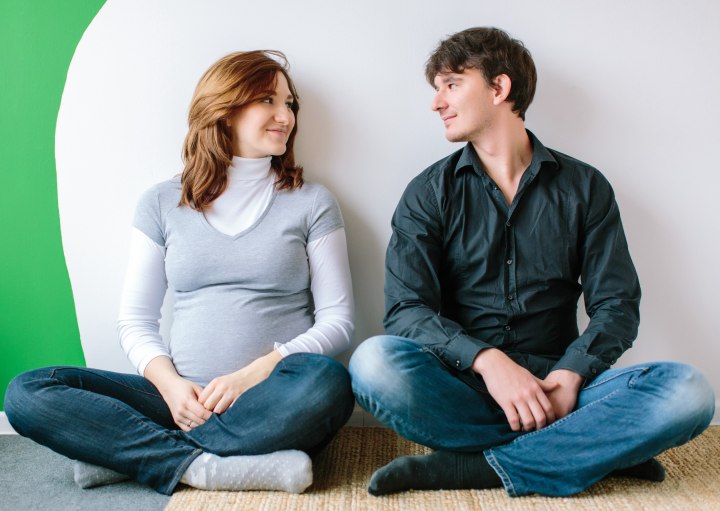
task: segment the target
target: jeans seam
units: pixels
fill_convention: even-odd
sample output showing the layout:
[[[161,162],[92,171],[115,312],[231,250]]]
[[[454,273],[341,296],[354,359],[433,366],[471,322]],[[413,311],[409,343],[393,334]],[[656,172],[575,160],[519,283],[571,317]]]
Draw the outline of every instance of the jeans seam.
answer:
[[[113,383],[124,388],[147,395],[153,397],[161,397],[161,396],[133,387],[127,385],[114,379],[110,378],[105,375],[91,371],[90,371],[85,368],[74,367],[70,369],[72,369],[87,373]],[[65,368],[56,368],[51,371],[50,378],[60,381],[55,377],[55,373],[60,370],[67,369]]]
[[[581,389],[582,390],[591,389],[609,382],[620,377],[628,374],[634,372],[639,371],[643,373],[648,371],[651,368],[648,366],[643,366],[641,367],[635,366],[628,368],[624,371],[619,372],[610,378],[600,381],[595,380],[589,385]],[[632,383],[637,378],[633,378],[628,385],[630,387]]]
[[[177,485],[179,484],[180,480],[189,467],[192,462],[199,456],[204,452],[200,449],[195,448],[186,458],[176,469],[172,478],[163,488],[167,490],[164,493],[168,495],[172,493]]]
[[[500,478],[503,485],[507,493],[512,497],[516,497],[517,493],[512,480],[494,455],[492,449],[488,449],[483,453],[488,463],[496,472]]]

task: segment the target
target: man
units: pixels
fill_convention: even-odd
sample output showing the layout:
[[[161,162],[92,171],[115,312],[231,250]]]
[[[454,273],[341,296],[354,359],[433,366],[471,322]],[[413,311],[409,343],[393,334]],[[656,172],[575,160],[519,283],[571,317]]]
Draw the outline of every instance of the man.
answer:
[[[358,348],[349,365],[359,405],[406,438],[437,450],[431,455],[399,458],[374,473],[368,491],[378,496],[408,489],[503,488],[512,496],[534,493],[559,496],[577,493],[611,473],[661,481],[665,470],[653,457],[665,449],[687,442],[706,428],[714,413],[714,395],[708,383],[693,367],[674,363],[652,363],[620,369],[609,369],[637,336],[640,290],[611,186],[597,169],[546,147],[524,127],[525,113],[534,96],[536,73],[532,58],[521,42],[494,28],[472,28],[456,34],[441,42],[426,64],[426,76],[437,92],[432,105],[444,124],[448,141],[468,143],[464,148],[429,167],[409,184],[392,219],[393,234],[386,254],[386,335],[368,339]],[[591,322],[580,336],[576,319],[577,301],[582,291]]]

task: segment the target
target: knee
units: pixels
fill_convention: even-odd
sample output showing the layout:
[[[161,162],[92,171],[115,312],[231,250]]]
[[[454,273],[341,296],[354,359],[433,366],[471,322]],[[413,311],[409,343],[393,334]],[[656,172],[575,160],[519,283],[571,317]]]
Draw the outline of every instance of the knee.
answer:
[[[358,400],[362,396],[394,395],[399,394],[405,395],[413,384],[411,374],[414,368],[421,366],[425,360],[425,356],[420,345],[411,340],[400,337],[385,335],[370,338],[362,343],[356,350],[350,360],[349,367],[353,389]]]
[[[715,409],[715,397],[712,387],[703,374],[696,368],[690,365],[675,362],[658,364],[650,373],[654,373],[656,384],[661,385],[666,397],[664,401],[663,411],[673,422],[694,427],[696,434],[704,430],[710,423],[713,417]]]
[[[365,386],[374,383],[379,383],[392,376],[392,372],[389,361],[396,350],[395,343],[395,338],[391,336],[379,335],[368,339],[361,343],[354,352],[349,363],[349,370],[353,386]]]
[[[285,360],[291,364],[298,364],[305,376],[301,381],[304,388],[305,401],[309,408],[320,408],[326,410],[341,410],[352,409],[354,405],[354,399],[351,389],[350,377],[346,368],[338,361],[330,357],[314,354],[304,353],[289,356]]]
[[[21,433],[22,425],[24,421],[22,416],[32,415],[32,410],[34,406],[38,405],[39,399],[37,393],[49,379],[52,372],[52,368],[44,368],[29,371],[16,376],[10,382],[6,390],[3,407],[8,420],[15,430]]]

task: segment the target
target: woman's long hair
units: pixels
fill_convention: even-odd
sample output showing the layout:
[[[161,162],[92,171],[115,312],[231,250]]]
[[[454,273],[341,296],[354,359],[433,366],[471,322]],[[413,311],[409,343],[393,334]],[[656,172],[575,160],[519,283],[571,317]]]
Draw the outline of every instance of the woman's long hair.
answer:
[[[188,116],[189,130],[184,142],[183,151],[182,193],[180,205],[186,205],[198,211],[204,211],[227,187],[227,169],[231,164],[233,155],[232,131],[226,122],[232,115],[245,106],[273,94],[276,84],[278,72],[283,73],[294,98],[292,108],[296,121],[287,141],[285,154],[278,156],[272,156],[271,167],[277,175],[276,186],[278,190],[299,188],[303,184],[302,167],[296,164],[294,158],[294,140],[297,132],[298,98],[295,87],[288,73],[288,64],[285,55],[279,51],[264,50],[260,51],[236,52],[223,57],[209,68],[199,81],[193,96]]]

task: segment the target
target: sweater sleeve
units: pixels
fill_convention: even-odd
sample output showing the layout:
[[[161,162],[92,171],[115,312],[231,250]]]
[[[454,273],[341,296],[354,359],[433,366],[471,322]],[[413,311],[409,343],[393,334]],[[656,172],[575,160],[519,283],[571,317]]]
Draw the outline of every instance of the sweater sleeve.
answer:
[[[158,356],[171,356],[159,332],[159,322],[161,315],[161,309],[167,287],[164,260],[166,250],[137,228],[134,228],[131,235],[129,261],[122,292],[117,328],[120,343],[127,356],[140,375],[143,375],[145,368],[152,359]]]
[[[353,331],[353,298],[345,232],[343,227],[307,244],[307,250],[310,269],[311,290],[315,307],[315,323],[310,329],[284,344],[276,343],[275,348],[284,356],[294,353],[307,352],[333,356],[349,348]]]

